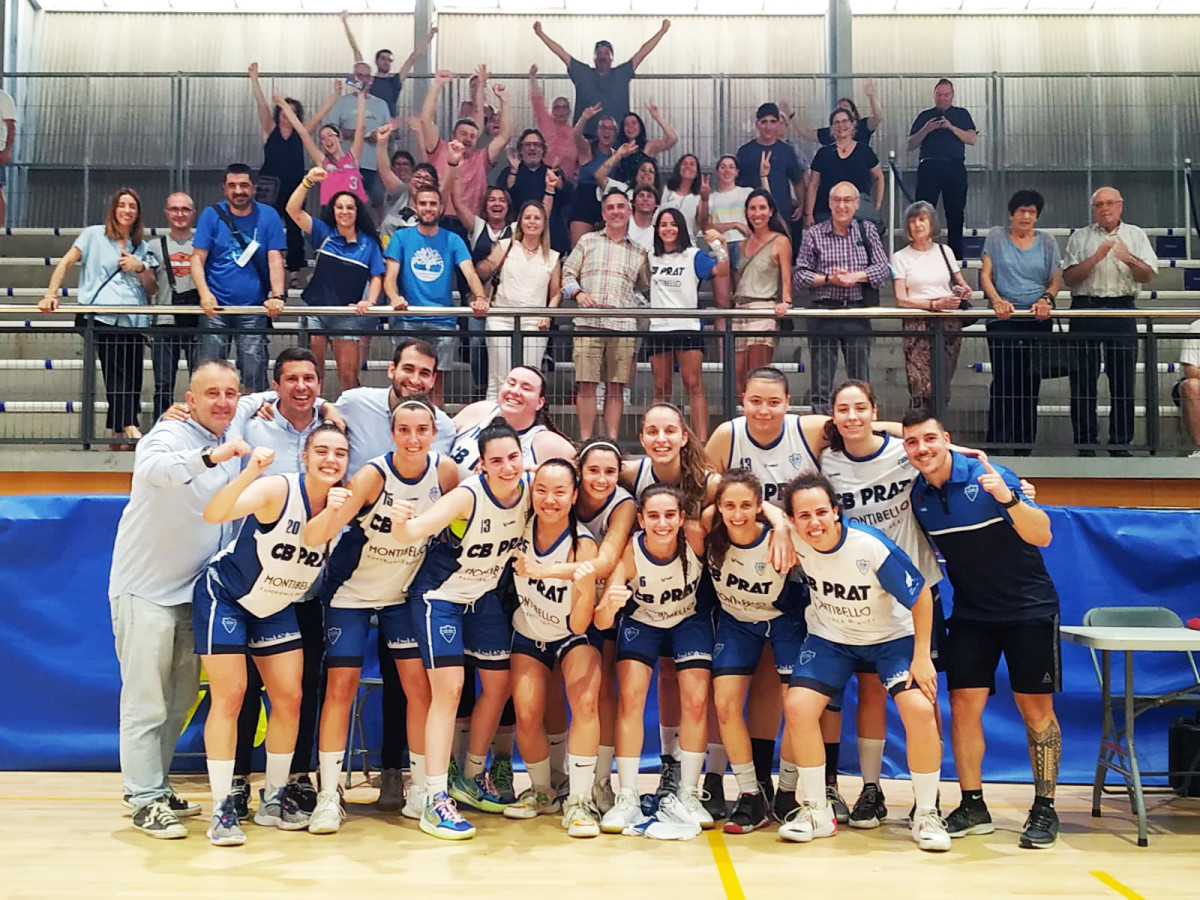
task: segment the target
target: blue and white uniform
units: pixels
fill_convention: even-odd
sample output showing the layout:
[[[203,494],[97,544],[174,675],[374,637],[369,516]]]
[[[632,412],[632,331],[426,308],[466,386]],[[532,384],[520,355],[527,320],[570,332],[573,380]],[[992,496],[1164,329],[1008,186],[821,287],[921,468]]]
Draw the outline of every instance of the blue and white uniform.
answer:
[[[597,545],[602,544],[609,530],[611,518],[615,511],[625,503],[634,503],[636,508],[636,502],[631,494],[618,484],[593,516],[586,520],[580,520],[582,525],[593,535]],[[613,627],[600,632],[606,640],[615,641],[617,634],[615,623]],[[597,579],[596,584],[597,597],[601,596],[606,584],[605,579]]]
[[[550,669],[577,645],[588,644],[599,647],[602,639],[597,631],[590,627],[582,634],[573,633],[569,626],[573,595],[573,582],[568,579],[531,578],[513,574],[518,606],[513,615],[513,629],[512,652],[534,657]],[[571,562],[572,541],[568,528],[544,551],[540,550],[535,539],[537,519],[535,515],[526,528],[525,535],[528,556],[536,562],[552,565]],[[576,538],[578,545],[595,545],[594,537],[581,525],[577,525]]]
[[[527,479],[521,478],[517,499],[506,507],[493,496],[485,474],[468,478],[459,486],[470,492],[474,499],[473,508],[460,537],[455,537],[453,525],[430,545],[423,563],[408,592],[408,603],[422,658],[427,668],[463,664],[465,655],[479,668],[507,669],[511,643],[511,612],[505,609],[498,587],[510,561],[523,547],[530,506],[530,493]]]
[[[780,435],[768,445],[759,444],[750,436],[745,415],[731,420],[730,453],[726,468],[741,468],[750,470],[763,485],[764,499],[782,508],[783,502],[781,494],[783,485],[799,475],[819,471],[818,462],[804,436],[799,415],[786,413]]]
[[[475,467],[479,459],[478,438],[483,429],[499,419],[503,419],[500,407],[497,403],[492,412],[482,417],[477,424],[466,429],[457,435],[448,454],[459,467],[460,478],[464,480],[476,474]],[[526,466],[531,468],[539,463],[532,446],[534,438],[539,434],[548,430],[544,425],[536,423],[524,430],[517,432]]]
[[[301,640],[293,604],[302,598],[319,576],[326,559],[326,547],[308,547],[302,543],[303,531],[312,513],[301,474],[280,475],[287,481],[287,497],[279,519],[265,524],[254,515],[246,516],[238,536],[209,563],[196,584],[193,600],[193,619],[197,654],[243,653],[248,649],[252,655],[269,655],[300,648]]]
[[[652,556],[645,547],[645,532],[639,532],[634,536],[633,547],[637,573],[627,582],[634,595],[622,615],[619,626],[617,660],[633,659],[652,667],[659,656],[673,657],[678,669],[693,668],[711,668],[714,637],[712,616],[698,609],[697,594],[703,568],[692,548],[685,543],[686,573],[679,553],[663,560]]]
[[[904,689],[914,649],[912,608],[926,582],[910,558],[891,539],[873,527],[844,519],[839,544],[829,551],[817,551],[796,534],[793,539],[812,601],[805,611],[808,630],[791,678],[790,685],[807,687],[833,697],[839,694],[860,659],[873,662],[885,687],[893,694]]]
[[[770,563],[770,525],[762,524],[759,536],[745,546],[731,541],[720,567],[708,566],[720,609],[717,620],[713,667],[714,677],[722,675],[752,675],[758,665],[764,642],[771,642],[777,672],[785,682],[790,676],[804,636],[804,629],[795,611],[785,609],[787,594],[787,573],[779,573]]]
[[[415,479],[405,479],[394,466],[392,453],[380,456],[367,463],[383,476],[383,486],[375,501],[362,507],[330,555],[329,571],[320,593],[325,608],[325,652],[328,667],[361,667],[371,616],[376,615],[380,629],[393,659],[415,659],[419,653],[410,613],[404,606],[406,592],[424,559],[428,540],[402,545],[392,538],[389,508],[398,499],[413,504],[415,516],[427,511],[442,495],[438,474],[439,453],[428,451],[425,471]]]

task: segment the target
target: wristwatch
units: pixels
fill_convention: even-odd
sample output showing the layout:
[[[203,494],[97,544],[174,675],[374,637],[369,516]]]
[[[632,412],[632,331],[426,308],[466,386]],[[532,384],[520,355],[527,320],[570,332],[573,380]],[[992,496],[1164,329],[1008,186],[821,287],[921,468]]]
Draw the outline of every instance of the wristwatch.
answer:
[[[210,449],[202,450],[201,459],[207,468],[214,468],[217,464],[212,458]]]
[[[1011,509],[1021,502],[1021,497],[1014,492],[1012,498],[1008,502],[1000,504],[1003,509]]]

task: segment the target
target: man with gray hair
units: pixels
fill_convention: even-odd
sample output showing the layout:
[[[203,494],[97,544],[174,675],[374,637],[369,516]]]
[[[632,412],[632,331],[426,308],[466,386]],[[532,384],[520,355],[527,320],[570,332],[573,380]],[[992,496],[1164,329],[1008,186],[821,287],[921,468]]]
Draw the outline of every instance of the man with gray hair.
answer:
[[[811,290],[817,307],[830,310],[867,307],[878,304],[878,288],[891,272],[877,229],[854,218],[860,203],[859,188],[848,182],[840,182],[831,189],[829,199],[831,218],[805,230],[793,272],[793,288]],[[828,414],[840,349],[844,358],[848,377],[868,381],[872,327],[869,319],[832,317],[809,320],[809,335],[812,372],[811,401],[814,413]]]
[[[1142,229],[1122,221],[1123,197],[1113,187],[1101,187],[1092,196],[1093,224],[1071,233],[1063,260],[1063,281],[1072,291],[1071,309],[1133,309],[1141,286],[1156,278],[1158,262],[1153,246]],[[1132,318],[1071,318],[1069,326],[1075,358],[1070,373],[1070,411],[1075,441],[1080,456],[1094,456],[1098,437],[1096,385],[1102,362],[1108,382],[1111,407],[1109,426],[1109,456],[1127,456],[1134,429],[1134,389],[1137,353],[1137,325]]]

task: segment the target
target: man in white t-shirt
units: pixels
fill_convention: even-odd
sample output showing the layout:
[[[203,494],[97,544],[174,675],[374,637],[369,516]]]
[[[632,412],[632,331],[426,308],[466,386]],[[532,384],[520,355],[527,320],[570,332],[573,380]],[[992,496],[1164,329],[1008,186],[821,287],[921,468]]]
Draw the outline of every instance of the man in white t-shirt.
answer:
[[[0,141],[0,227],[5,223],[6,213],[6,202],[3,191],[5,185],[4,168],[11,163],[14,143],[16,124],[16,112],[15,103],[11,95],[0,89],[0,120],[3,124],[3,137]]]
[[[1188,458],[1200,459],[1200,319],[1192,323],[1189,330],[1190,337],[1184,341],[1180,355],[1182,378],[1176,385],[1173,391],[1173,396],[1180,408],[1193,448]]]

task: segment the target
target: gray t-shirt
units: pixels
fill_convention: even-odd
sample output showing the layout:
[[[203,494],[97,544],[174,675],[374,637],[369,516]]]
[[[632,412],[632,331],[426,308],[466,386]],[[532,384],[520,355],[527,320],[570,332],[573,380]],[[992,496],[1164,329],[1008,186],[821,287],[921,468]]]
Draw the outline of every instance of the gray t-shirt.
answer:
[[[602,115],[593,117],[585,127],[585,132],[589,137],[594,136],[597,122],[603,116],[610,116],[617,122],[619,130],[623,116],[630,110],[629,86],[636,73],[631,60],[612,68],[603,77],[592,67],[572,58],[568,66],[568,74],[576,89],[575,109],[573,121],[577,121],[587,107],[600,103],[602,107]]]
[[[157,305],[172,305],[172,290],[167,271],[169,267],[175,279],[175,291],[180,293],[195,290],[191,274],[190,260],[194,247],[191,239],[184,241],[177,241],[168,234],[157,238],[152,238],[150,242],[151,249],[159,256],[163,255],[162,241],[165,240],[167,253],[156,273],[157,288],[153,302]],[[155,318],[153,324],[164,325],[173,323],[174,316],[160,316]]]
[[[352,143],[347,136],[355,129],[357,118],[357,97],[353,95],[342,95],[336,102],[323,124],[334,124],[343,134],[342,146],[344,151],[348,153]],[[364,134],[369,134],[390,120],[390,114],[387,104],[377,96],[368,96],[365,110],[364,125]],[[358,163],[361,171],[377,171],[375,146],[365,141]]]

